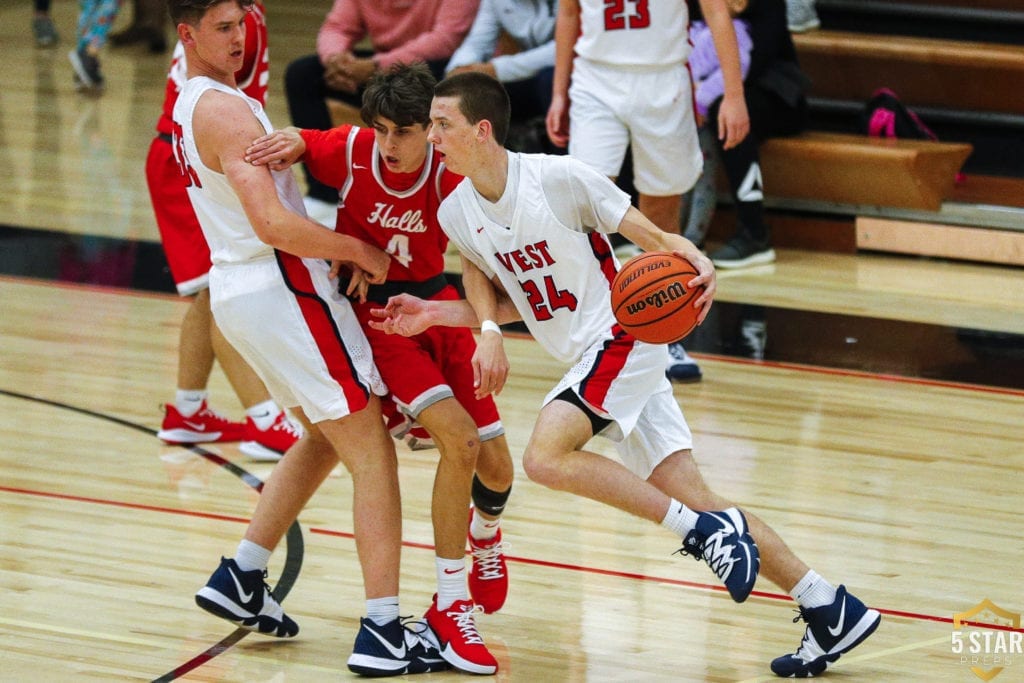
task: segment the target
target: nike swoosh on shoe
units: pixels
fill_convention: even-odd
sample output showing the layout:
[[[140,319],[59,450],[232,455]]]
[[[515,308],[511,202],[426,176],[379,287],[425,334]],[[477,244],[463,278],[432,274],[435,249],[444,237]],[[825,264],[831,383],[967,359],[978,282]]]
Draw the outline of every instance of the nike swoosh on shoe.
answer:
[[[406,646],[404,638],[400,648],[393,645],[385,638],[371,628],[367,628],[370,634],[374,636],[390,653],[394,658],[403,660],[406,659]]]
[[[838,637],[842,632],[845,620],[846,597],[844,596],[839,617],[835,627],[828,626],[828,632],[834,637]]]
[[[244,603],[249,603],[254,596],[254,592],[250,592],[246,593],[243,589],[239,580],[236,576],[232,569],[228,568],[228,572],[234,582],[237,591],[239,595]]]

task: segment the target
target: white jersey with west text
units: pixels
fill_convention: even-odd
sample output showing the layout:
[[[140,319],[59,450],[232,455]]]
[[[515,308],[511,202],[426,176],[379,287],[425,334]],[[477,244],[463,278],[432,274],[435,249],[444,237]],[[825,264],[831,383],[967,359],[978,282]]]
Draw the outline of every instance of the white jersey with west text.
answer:
[[[467,178],[442,203],[437,214],[441,225],[460,251],[490,277],[497,276],[512,299],[534,338],[558,360],[569,363],[577,361],[596,338],[611,338],[616,323],[610,307],[610,284],[618,270],[606,233],[614,233],[630,205],[630,198],[602,175],[577,160],[564,156],[510,154],[506,189],[498,203],[489,202],[478,194]]]
[[[630,206],[630,199],[604,176],[572,157],[508,153],[508,178],[501,200],[493,204],[478,194],[467,178],[442,203],[437,217],[453,243],[490,278],[497,277],[535,339],[555,358],[572,366],[546,399],[546,403],[571,388],[598,414],[616,421],[618,439],[629,434],[637,423],[651,394],[667,385],[664,372],[668,357],[665,345],[643,344],[624,331],[615,319],[610,306],[610,287],[618,268],[606,233],[615,232]]]

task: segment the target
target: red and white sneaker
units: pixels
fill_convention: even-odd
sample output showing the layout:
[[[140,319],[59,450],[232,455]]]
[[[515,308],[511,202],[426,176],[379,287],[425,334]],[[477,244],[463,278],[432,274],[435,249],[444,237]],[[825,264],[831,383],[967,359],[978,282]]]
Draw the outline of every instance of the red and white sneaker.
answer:
[[[469,590],[474,602],[482,608],[485,613],[494,613],[504,605],[508,592],[508,574],[504,551],[505,547],[501,539],[501,532],[499,528],[496,536],[486,540],[478,540],[468,535],[470,551],[473,559],[468,582]]]
[[[303,434],[303,430],[301,426],[290,419],[285,411],[281,411],[273,424],[265,430],[259,430],[252,418],[247,416],[245,426],[245,439],[239,447],[240,451],[254,461],[267,462],[277,462],[284,454]]]
[[[424,617],[437,641],[436,646],[444,659],[457,669],[470,673],[487,675],[495,673],[499,667],[497,661],[485,646],[475,624],[474,615],[476,608],[471,600],[457,601],[444,611],[437,610],[437,596],[435,593],[430,607]]]
[[[199,410],[190,417],[183,417],[173,404],[165,404],[165,416],[161,428],[157,433],[158,438],[169,444],[186,444],[241,441],[246,428],[243,423],[230,421],[209,408],[204,399]]]

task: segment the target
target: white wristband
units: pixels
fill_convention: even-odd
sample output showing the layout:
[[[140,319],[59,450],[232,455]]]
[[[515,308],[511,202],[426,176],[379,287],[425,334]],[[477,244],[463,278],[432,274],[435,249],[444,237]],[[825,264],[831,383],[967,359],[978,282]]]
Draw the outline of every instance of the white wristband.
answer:
[[[494,332],[501,336],[502,336],[502,331],[498,324],[492,320],[484,320],[480,325],[480,329],[481,333],[486,332]]]

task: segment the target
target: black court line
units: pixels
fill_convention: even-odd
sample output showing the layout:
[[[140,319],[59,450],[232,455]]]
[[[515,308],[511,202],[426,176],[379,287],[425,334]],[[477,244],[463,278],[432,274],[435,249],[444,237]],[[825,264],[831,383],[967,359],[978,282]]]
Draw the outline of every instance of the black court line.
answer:
[[[304,539],[301,527],[296,519],[289,528],[285,536],[286,552],[284,566],[272,592],[277,602],[283,602],[298,578],[304,555]],[[199,667],[227,650],[247,636],[251,631],[237,627],[231,634],[198,655],[153,680],[159,683],[173,681]],[[0,395],[22,400],[30,401],[77,413],[109,422],[156,437],[156,431],[146,426],[107,414],[64,403],[0,388]],[[220,456],[198,445],[181,445],[234,475],[259,493],[262,489],[263,481],[253,474]]]

